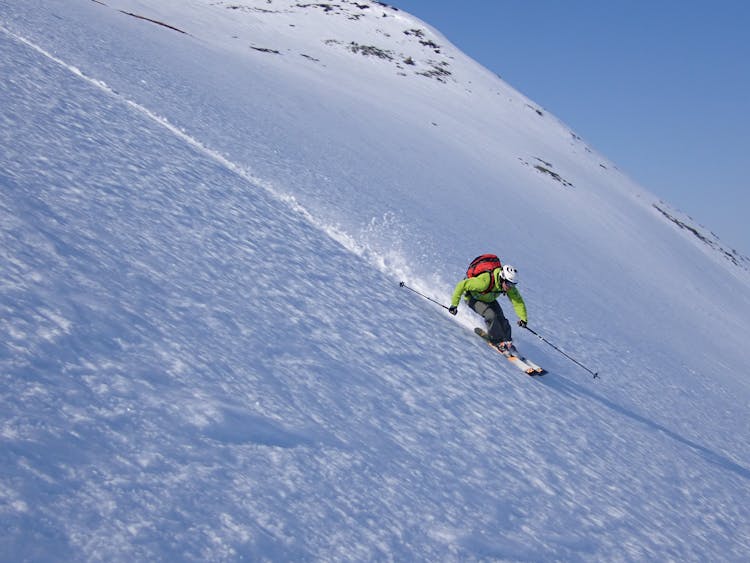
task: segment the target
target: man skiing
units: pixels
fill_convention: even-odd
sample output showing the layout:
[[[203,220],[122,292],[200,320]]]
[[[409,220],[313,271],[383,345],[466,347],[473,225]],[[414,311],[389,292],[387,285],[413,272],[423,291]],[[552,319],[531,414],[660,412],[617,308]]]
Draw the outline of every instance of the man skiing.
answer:
[[[474,330],[500,349],[510,351],[514,350],[510,325],[497,300],[500,295],[507,295],[519,319],[518,326],[525,327],[528,321],[526,307],[522,297],[516,286],[518,279],[517,269],[509,264],[502,265],[496,255],[487,254],[478,257],[472,262],[467,272],[467,277],[456,284],[449,309],[450,314],[456,315],[461,298],[465,293],[469,307],[484,318],[487,325],[487,332],[478,328]]]

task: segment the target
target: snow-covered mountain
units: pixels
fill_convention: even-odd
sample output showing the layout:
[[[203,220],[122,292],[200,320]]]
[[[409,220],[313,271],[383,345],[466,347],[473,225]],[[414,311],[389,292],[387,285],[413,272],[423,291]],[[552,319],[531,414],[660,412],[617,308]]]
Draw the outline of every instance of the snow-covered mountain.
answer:
[[[399,9],[373,1],[213,0],[6,0],[0,2],[0,370],[0,559],[4,561],[316,560],[745,561],[750,550],[750,351],[750,262],[635,183],[564,124],[456,49],[436,30]],[[400,280],[444,304],[473,256],[493,251],[518,267],[532,328],[599,374],[598,380],[520,327],[514,333],[518,347],[550,371],[543,379],[522,376],[472,334],[479,320],[463,305],[458,317],[398,286]]]

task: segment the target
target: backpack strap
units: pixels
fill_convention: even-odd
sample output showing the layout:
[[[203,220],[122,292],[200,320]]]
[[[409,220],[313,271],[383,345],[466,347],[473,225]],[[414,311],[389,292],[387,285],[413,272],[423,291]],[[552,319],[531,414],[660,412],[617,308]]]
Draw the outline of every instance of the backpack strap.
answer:
[[[495,278],[494,273],[494,269],[488,272],[490,276],[490,282],[487,290],[483,291],[482,294],[492,293],[495,287]]]

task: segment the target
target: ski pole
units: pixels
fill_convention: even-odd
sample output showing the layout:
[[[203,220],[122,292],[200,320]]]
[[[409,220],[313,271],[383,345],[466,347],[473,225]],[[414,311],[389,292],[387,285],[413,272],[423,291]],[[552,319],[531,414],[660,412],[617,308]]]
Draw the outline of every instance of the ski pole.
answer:
[[[405,284],[405,282],[401,281],[399,285],[411,291],[432,302],[442,307],[447,310],[449,310],[449,307],[427,296],[412,288]]]
[[[528,331],[535,335],[541,340],[553,348],[567,358],[593,375],[594,379],[598,378],[598,372],[593,371],[575,359],[570,356],[559,348],[550,342],[545,338],[527,326],[524,326]]]

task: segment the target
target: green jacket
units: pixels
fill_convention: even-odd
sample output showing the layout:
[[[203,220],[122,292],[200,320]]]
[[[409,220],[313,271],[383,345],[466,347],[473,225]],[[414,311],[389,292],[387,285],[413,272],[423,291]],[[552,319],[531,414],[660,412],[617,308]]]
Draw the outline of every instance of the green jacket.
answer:
[[[506,294],[511,302],[516,313],[520,320],[528,322],[526,307],[523,299],[517,288],[513,285],[506,293],[502,291],[501,269],[497,268],[491,274],[488,272],[483,273],[476,277],[462,279],[456,286],[452,297],[451,306],[458,306],[462,296],[466,295],[465,299],[468,300],[472,298],[483,302],[490,303],[496,300],[501,294]],[[495,279],[495,284],[492,292],[484,293],[490,286],[490,275],[493,275]]]

